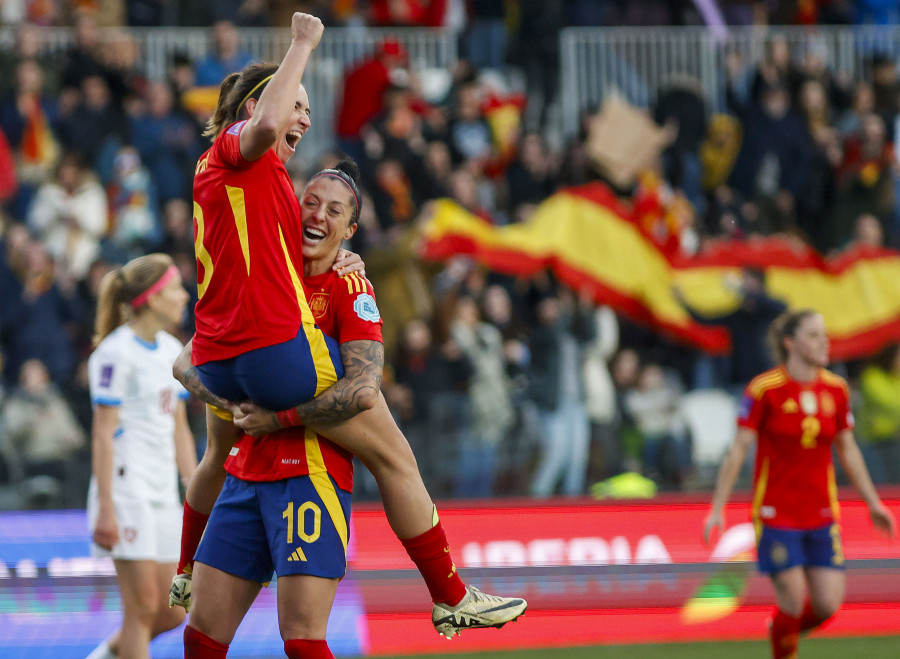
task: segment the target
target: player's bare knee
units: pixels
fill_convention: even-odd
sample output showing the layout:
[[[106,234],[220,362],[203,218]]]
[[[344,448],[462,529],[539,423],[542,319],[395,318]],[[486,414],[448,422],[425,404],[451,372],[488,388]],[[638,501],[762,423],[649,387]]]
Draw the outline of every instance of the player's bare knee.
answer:
[[[827,600],[821,600],[819,601],[812,601],[811,606],[813,613],[818,619],[823,621],[828,619],[837,613],[841,605],[841,601]]]

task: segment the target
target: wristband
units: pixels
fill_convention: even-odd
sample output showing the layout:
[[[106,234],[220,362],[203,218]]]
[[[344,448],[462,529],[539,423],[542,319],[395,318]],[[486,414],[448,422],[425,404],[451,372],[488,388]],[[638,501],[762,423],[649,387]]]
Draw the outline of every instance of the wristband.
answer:
[[[295,407],[287,410],[281,411],[276,413],[276,418],[282,427],[294,427],[304,425]]]

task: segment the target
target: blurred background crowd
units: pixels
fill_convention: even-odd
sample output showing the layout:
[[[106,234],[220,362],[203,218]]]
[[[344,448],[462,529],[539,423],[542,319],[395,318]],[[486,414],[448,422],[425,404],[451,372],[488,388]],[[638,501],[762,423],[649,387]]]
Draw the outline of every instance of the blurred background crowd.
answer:
[[[222,77],[254,59],[242,46],[243,28],[285,27],[295,9],[318,14],[331,27],[362,34],[372,27],[436,28],[452,35],[456,56],[448,71],[418,70],[399,30],[339,72],[334,111],[313,114],[311,132],[326,131],[334,140],[314,154],[301,148],[290,169],[300,191],[308,174],[348,153],[362,165],[365,202],[352,249],[363,255],[386,322],[386,395],[419,460],[428,488],[437,497],[628,495],[711,487],[712,464],[698,464],[697,437],[712,428],[726,439],[732,430],[734,398],[749,379],[773,364],[764,343],[765,326],[786,307],[766,292],[765,273],[748,269],[733,284],[744,302],[728,317],[695,319],[725,326],[732,332],[733,354],[715,358],[677,344],[543,275],[523,280],[493,273],[462,257],[435,264],[420,259],[419,229],[433,200],[447,197],[494,226],[526,222],[535,207],[559,189],[604,178],[588,158],[590,125],[564,126],[559,93],[560,32],[567,27],[710,24],[709,3],[725,25],[756,26],[765,46],[757,58],[723,45],[721,92],[727,107],[715,112],[701,83],[686,73],[647,93],[647,111],[669,138],[649,167],[659,186],[688,204],[670,230],[685,255],[701,251],[709,241],[779,234],[810,244],[827,256],[862,246],[900,247],[900,172],[894,144],[900,111],[897,52],[872,49],[859,76],[832,69],[814,30],[799,49],[771,24],[898,24],[900,3],[893,0],[730,1],[726,2],[591,0],[336,0],[332,1],[236,0],[202,3],[179,0],[7,0],[0,11],[0,272],[2,379],[0,398],[0,506],[83,506],[90,469],[90,405],[86,373],[98,283],[109,269],[147,251],[171,253],[196,297],[190,181],[197,158],[209,145],[199,134]],[[834,367],[852,381],[861,443],[876,481],[900,483],[900,353],[895,345],[859,361]],[[166,26],[206,26],[202,50],[171,47],[164,76],[147,75],[137,35],[165,35]],[[205,444],[202,406],[192,401],[192,421],[200,452]],[[357,496],[376,498],[377,491],[360,469]],[[632,188],[608,180],[625,197]],[[68,38],[49,42],[61,26]],[[189,317],[180,338],[192,336]]]

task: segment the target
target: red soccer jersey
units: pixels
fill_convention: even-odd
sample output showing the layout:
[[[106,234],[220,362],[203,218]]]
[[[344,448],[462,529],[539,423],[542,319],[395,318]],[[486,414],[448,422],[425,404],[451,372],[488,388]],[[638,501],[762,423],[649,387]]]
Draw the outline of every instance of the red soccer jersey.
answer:
[[[264,438],[243,437],[235,445],[225,465],[226,471],[238,478],[251,481],[271,481],[325,471],[333,477],[338,487],[352,492],[353,467],[351,454],[323,437],[301,427],[283,429]],[[382,321],[375,301],[373,288],[368,281],[354,274],[338,277],[332,270],[325,274],[305,278],[304,283],[310,306],[318,325],[326,335],[332,336],[340,343],[358,340],[382,341]]]
[[[214,360],[226,359],[256,349],[294,339],[302,322],[313,323],[297,273],[302,273],[300,209],[289,174],[272,148],[256,161],[246,161],[240,154],[239,133],[246,121],[234,124],[222,133],[198,162],[193,184],[195,247],[198,269],[198,301],[196,305],[196,333],[193,344],[193,364],[198,365]]]
[[[752,511],[754,522],[778,528],[806,529],[819,527],[838,520],[839,513],[831,447],[836,435],[844,429],[852,429],[853,421],[847,384],[842,378],[822,368],[816,379],[808,383],[799,382],[791,378],[784,367],[778,367],[756,377],[747,385],[737,424],[757,432],[757,450],[754,473],[754,491]]]

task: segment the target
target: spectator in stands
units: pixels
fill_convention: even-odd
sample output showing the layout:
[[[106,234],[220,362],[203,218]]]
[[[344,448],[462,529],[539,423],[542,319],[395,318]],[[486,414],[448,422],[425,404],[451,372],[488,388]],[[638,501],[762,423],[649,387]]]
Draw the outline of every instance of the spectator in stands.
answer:
[[[194,243],[192,213],[190,204],[184,199],[172,199],[163,205],[162,220],[163,239],[159,251],[172,255],[185,253],[194,256]]]
[[[390,406],[398,415],[400,424],[419,461],[422,472],[431,489],[431,482],[446,495],[452,493],[454,472],[448,456],[453,454],[467,431],[467,390],[474,367],[451,338],[440,345],[435,345],[428,324],[416,318],[404,326],[395,366],[396,385],[388,388]]]
[[[523,136],[519,143],[519,152],[517,158],[507,169],[505,175],[509,198],[509,213],[512,218],[523,219],[529,214],[521,206],[535,207],[555,192],[557,186],[556,163],[543,138],[538,133],[530,133]]]
[[[196,65],[196,85],[201,86],[218,86],[228,74],[240,70],[252,61],[252,56],[246,52],[240,49],[240,37],[235,25],[229,20],[221,20],[212,25],[213,45],[213,52]]]
[[[584,357],[583,368],[585,392],[585,405],[590,423],[590,449],[588,465],[588,482],[592,483],[619,474],[624,470],[623,455],[618,438],[618,428],[620,421],[617,408],[616,391],[609,364],[619,346],[619,324],[615,313],[609,306],[599,306],[594,313],[596,332],[594,339],[585,344],[583,352]]]
[[[25,22],[16,26],[15,35],[15,44],[11,50],[0,49],[0,70],[7,71],[14,71],[19,63],[26,60],[31,60],[37,62],[41,68],[45,91],[54,96],[59,90],[59,77],[58,64],[50,53],[44,47],[41,29],[34,24]],[[0,81],[0,98],[5,98],[12,93],[16,80],[14,76],[4,76]]]
[[[74,281],[82,279],[99,252],[100,241],[107,231],[108,213],[107,197],[103,188],[78,154],[66,153],[58,162],[55,179],[40,187],[31,206],[28,217],[28,226],[56,261],[57,277]]]
[[[363,128],[384,110],[384,94],[393,85],[404,84],[409,77],[406,68],[408,61],[408,54],[405,47],[394,39],[386,39],[376,47],[374,55],[365,59],[344,74],[342,99],[338,112],[336,130],[339,146],[343,151],[356,160],[363,160],[361,133]]]
[[[730,372],[724,385],[738,393],[751,378],[772,366],[772,358],[766,342],[766,331],[771,322],[787,308],[783,302],[772,297],[766,292],[765,272],[745,267],[739,280],[725,279],[725,284],[741,297],[739,305],[734,311],[718,316],[706,316],[701,314],[690,305],[678,287],[672,288],[675,298],[696,322],[708,325],[720,325],[728,329],[732,345]]]
[[[81,101],[70,111],[60,107],[59,134],[61,141],[66,148],[79,154],[88,165],[102,168],[101,156],[109,159],[127,137],[128,133],[126,120],[116,97],[114,97],[106,79],[100,75],[92,75],[84,78],[81,84]]]
[[[469,23],[465,40],[468,58],[476,69],[500,69],[504,67],[508,38],[506,24],[507,5],[501,0],[471,0]]]
[[[109,211],[109,251],[108,256],[117,262],[124,262],[149,252],[161,239],[161,230],[158,220],[158,205],[155,185],[147,169],[143,166],[140,156],[134,147],[127,146],[120,149],[115,158],[112,176],[106,188],[110,206]]]
[[[850,107],[842,114],[837,123],[837,127],[843,139],[861,130],[863,119],[875,110],[875,98],[872,83],[866,79],[856,82],[852,93]]]
[[[58,155],[58,146],[52,130],[56,119],[56,104],[44,91],[42,68],[35,59],[24,59],[18,63],[15,69],[15,85],[10,96],[0,101],[0,130],[5,136],[14,155],[16,174],[20,187],[12,208],[17,216],[24,216],[37,187],[50,177]]]
[[[526,110],[525,125],[527,130],[537,130],[546,125],[548,108],[554,104],[558,82],[559,52],[559,33],[564,25],[564,3],[539,0],[520,0],[518,4],[519,17],[518,28],[515,38],[513,61],[522,68],[525,75],[529,104]]]
[[[665,177],[672,185],[681,189],[699,214],[704,212],[705,204],[701,183],[701,166],[699,156],[699,149],[707,131],[707,109],[703,97],[703,90],[698,80],[683,74],[670,82],[667,88],[660,91],[654,110],[654,119],[658,124],[673,126],[676,131],[675,138],[663,154],[663,161]]]
[[[29,359],[22,364],[17,387],[12,392],[2,407],[4,420],[4,439],[21,458],[25,478],[42,475],[52,476],[62,483],[66,481],[67,472],[66,464],[76,450],[85,444],[85,433],[75,418],[70,407],[51,380],[46,366],[38,359]]]
[[[16,377],[24,363],[29,359],[38,359],[45,364],[54,383],[60,386],[68,380],[75,362],[75,354],[67,326],[79,316],[76,300],[54,283],[53,262],[41,244],[26,238],[24,243],[18,239],[9,241],[8,246],[14,246],[18,254],[7,253],[7,259],[17,276],[4,293],[2,323],[0,338],[6,360],[4,372],[8,380]]]
[[[873,480],[877,484],[889,483],[900,484],[900,344],[892,344],[873,357],[860,375],[859,383],[861,402],[858,414],[858,429],[861,449]]]
[[[897,164],[892,144],[888,141],[884,121],[878,114],[873,113],[864,118],[861,131],[847,139],[844,145],[843,156],[836,173],[835,203],[827,233],[827,248],[840,250],[852,237],[853,223],[860,214],[871,214],[883,219],[889,218],[895,205],[893,171]]]
[[[625,406],[643,437],[642,456],[645,474],[667,489],[682,489],[691,470],[690,445],[685,423],[680,414],[679,403],[683,389],[674,374],[667,375],[659,364],[649,363],[642,367],[636,387],[625,395]]]
[[[468,360],[473,371],[468,390],[470,427],[460,443],[455,495],[459,497],[487,497],[493,495],[497,470],[500,446],[514,422],[514,411],[511,404],[510,387],[504,364],[502,338],[497,329],[481,320],[477,303],[472,297],[463,295],[456,302],[453,321],[450,328],[452,339]]]
[[[790,47],[786,38],[783,34],[773,34],[766,43],[763,59],[758,65],[754,73],[750,89],[750,103],[762,104],[767,91],[772,88],[786,88],[792,97],[799,75],[791,59]]]
[[[882,225],[878,218],[870,214],[863,214],[857,218],[854,226],[853,239],[848,248],[856,247],[866,249],[879,249],[885,247],[885,233]]]
[[[165,203],[174,198],[189,198],[194,167],[202,150],[196,125],[184,114],[176,110],[174,93],[168,84],[159,81],[150,84],[144,97],[143,106],[129,116],[129,130],[132,145],[136,147],[144,163],[151,174],[161,203]]]
[[[87,10],[81,10],[76,13],[74,20],[74,43],[64,55],[63,60],[61,82],[62,90],[64,94],[78,93],[86,79],[93,76],[105,77],[108,72],[106,67],[103,63],[99,30],[94,12]]]
[[[783,231],[793,228],[795,203],[806,183],[813,149],[809,133],[801,117],[791,111],[788,88],[782,84],[774,84],[761,90],[761,104],[741,105],[730,92],[729,99],[732,110],[737,113],[743,124],[744,139],[731,176],[731,185],[737,189],[748,199],[757,200],[762,210],[761,218],[763,231]]]
[[[581,306],[575,309],[570,297],[552,294],[546,296],[537,304],[535,325],[530,336],[531,372],[530,398],[538,405],[541,425],[541,457],[531,485],[531,493],[539,498],[552,495],[558,487],[561,493],[572,497],[584,494],[590,442],[590,427],[584,400],[581,346],[594,338],[596,330],[591,312]]]
[[[871,79],[875,98],[875,106],[874,110],[884,118],[892,117],[897,112],[897,101],[900,84],[894,57],[882,54],[876,54],[872,59],[869,79]]]
[[[452,111],[448,126],[448,142],[455,162],[459,164],[469,161],[479,168],[483,168],[492,154],[492,136],[490,127],[481,109],[481,89],[477,79],[463,80],[457,87]]]

